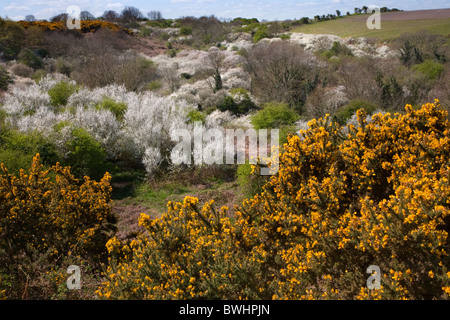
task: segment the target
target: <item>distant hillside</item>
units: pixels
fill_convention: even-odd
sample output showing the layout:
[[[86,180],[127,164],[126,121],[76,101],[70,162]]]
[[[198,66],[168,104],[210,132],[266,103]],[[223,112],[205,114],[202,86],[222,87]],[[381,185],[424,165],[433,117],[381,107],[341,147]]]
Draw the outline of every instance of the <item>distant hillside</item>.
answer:
[[[293,30],[293,32],[316,34],[328,34],[337,35],[341,37],[377,37],[384,41],[388,41],[393,39],[405,32],[414,32],[425,29],[433,33],[441,34],[450,38],[450,9],[438,9],[434,10],[429,10],[407,11],[381,13],[381,29],[367,29],[366,22],[370,14],[362,14],[347,16],[334,20],[313,23],[308,25],[303,25]]]

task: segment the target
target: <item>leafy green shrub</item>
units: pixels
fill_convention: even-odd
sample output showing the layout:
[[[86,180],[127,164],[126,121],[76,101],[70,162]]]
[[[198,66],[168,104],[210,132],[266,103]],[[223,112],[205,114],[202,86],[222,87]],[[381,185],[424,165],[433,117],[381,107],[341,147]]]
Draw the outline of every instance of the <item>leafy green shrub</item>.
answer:
[[[8,168],[11,173],[18,174],[21,168],[26,168],[30,166],[35,155],[41,151],[43,151],[42,160],[44,164],[49,165],[58,161],[59,159],[56,155],[55,146],[46,139],[40,134],[36,132],[27,133],[23,133],[13,130],[4,130],[0,137],[0,163],[4,163]]]
[[[263,176],[256,173],[252,173],[253,169],[252,170],[252,165],[247,162],[247,163],[239,165],[236,172],[237,176],[237,180],[245,197],[251,198],[257,194],[261,193],[263,185],[267,182],[269,176]]]
[[[282,34],[281,36],[280,34],[280,39],[285,40],[287,40],[291,38],[292,37],[288,34]]]
[[[168,56],[172,58],[176,56],[178,52],[178,50],[174,48],[167,50],[166,53]]]
[[[331,49],[320,52],[319,55],[324,58],[329,59],[334,56],[353,56],[353,54],[351,50],[345,45],[337,41],[334,41],[332,46]]]
[[[145,22],[147,26],[158,28],[167,28],[172,26],[170,25],[174,22],[173,21],[172,19],[161,19],[159,20],[149,20]]]
[[[139,31],[138,35],[144,37],[151,35],[152,31],[150,28],[143,26],[145,27],[142,27]]]
[[[181,36],[185,36],[193,34],[192,33],[192,28],[187,26],[182,26],[179,31],[179,33]]]
[[[444,69],[444,67],[441,63],[435,62],[430,59],[426,60],[420,64],[419,64],[412,66],[412,69],[418,72],[420,72],[424,74],[429,78],[431,79],[435,79],[439,78],[442,73]]]
[[[23,26],[16,22],[0,18],[0,50],[4,55],[5,59],[11,60],[16,58],[24,44],[25,38],[25,30]]]
[[[251,99],[247,90],[243,88],[233,88],[229,91],[235,103],[237,104],[238,114],[246,114],[250,111],[257,108],[255,104]]]
[[[189,110],[187,117],[188,115],[188,123],[192,123],[198,121],[202,121],[200,122],[205,123],[205,115],[201,112],[197,110],[191,110],[190,112]]]
[[[280,146],[282,146],[286,143],[288,142],[288,136],[296,134],[296,133],[297,130],[295,125],[284,125],[279,128],[279,142]]]
[[[8,87],[9,84],[13,82],[12,81],[10,75],[6,69],[2,66],[0,64],[0,90],[6,91]]]
[[[233,114],[237,114],[239,113],[238,106],[235,102],[233,98],[230,96],[226,96],[222,102],[218,107],[219,110],[223,112],[225,111],[229,111]]]
[[[113,100],[114,99],[108,97],[104,97],[104,98],[99,104],[95,105],[96,110],[97,109],[103,109],[111,111],[115,116],[118,121],[122,121],[127,110],[127,106],[125,103],[121,102],[117,102]]]
[[[256,21],[257,22],[253,22],[243,23],[243,25],[245,26],[241,27],[241,31],[250,33],[257,29],[260,25],[260,23]]]
[[[377,106],[367,101],[358,99],[354,99],[356,100],[352,100],[346,105],[341,107],[333,116],[333,120],[341,125],[345,125],[348,119],[349,119],[355,114],[358,109],[365,109],[365,111],[369,114],[373,113],[376,110]]]
[[[192,78],[193,76],[191,74],[184,72],[182,74],[181,72],[181,77],[184,79],[188,80]]]
[[[148,90],[153,91],[159,90],[162,86],[162,85],[161,81],[157,80],[154,80],[150,82],[147,87]]]
[[[256,129],[263,129],[278,128],[284,125],[291,125],[295,123],[299,118],[299,116],[294,110],[290,109],[286,103],[271,102],[264,105],[262,110],[259,111],[252,117],[251,122]]]
[[[35,53],[36,52],[28,48],[26,48],[21,51],[18,56],[18,62],[22,63],[36,70],[37,69],[42,68],[43,65],[42,58]]]
[[[35,70],[35,71],[31,76],[32,79],[38,84],[41,79],[41,78],[45,77],[47,73],[44,69],[37,69],[39,70]]]
[[[171,37],[169,33],[165,32],[161,33],[159,37],[163,40],[167,41]]]
[[[328,60],[335,55],[334,54],[331,50],[326,50],[319,53],[320,58],[321,57]]]
[[[65,81],[61,81],[48,90],[48,94],[49,94],[52,105],[56,107],[61,106],[65,106],[67,103],[69,97],[77,90],[76,86]]]
[[[266,25],[259,25],[259,26],[253,36],[253,42],[256,43],[265,38],[268,38],[270,34]]]
[[[65,160],[66,164],[71,166],[75,176],[80,177],[88,176],[94,179],[100,179],[107,171],[111,171],[111,166],[106,161],[106,154],[99,142],[92,137],[84,128],[74,128],[72,131],[72,139],[67,142],[66,146],[68,150],[68,154]]]
[[[336,56],[341,55],[348,55],[353,56],[353,54],[351,50],[345,45],[337,41],[334,41],[331,49],[330,49]]]

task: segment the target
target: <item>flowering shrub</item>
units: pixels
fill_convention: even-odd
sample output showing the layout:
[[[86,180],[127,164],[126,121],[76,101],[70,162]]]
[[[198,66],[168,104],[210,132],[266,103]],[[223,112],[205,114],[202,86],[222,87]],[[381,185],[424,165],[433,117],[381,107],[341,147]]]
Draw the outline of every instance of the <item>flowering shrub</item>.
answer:
[[[58,164],[45,171],[37,154],[28,173],[21,169],[19,176],[11,175],[2,163],[1,167],[0,180],[0,273],[2,277],[0,284],[0,292],[6,289],[6,295],[11,298],[30,297],[42,297],[43,285],[38,281],[56,274],[57,268],[63,267],[68,260],[87,263],[92,267],[99,267],[99,263],[105,259],[105,244],[114,231],[114,218],[111,211],[111,198],[110,175],[106,174],[98,183],[87,177],[82,181],[75,179],[68,167],[62,167]],[[52,285],[56,286],[67,277],[65,277]]]
[[[197,198],[186,197],[182,203],[168,203],[168,211],[155,220],[143,213],[138,222],[149,232],[126,244],[113,237],[106,245],[110,254],[107,281],[97,290],[100,297],[126,299],[197,299],[416,299],[447,298],[450,292],[449,249],[450,185],[450,130],[447,114],[436,101],[416,110],[407,104],[405,114],[376,114],[367,123],[365,111],[358,110],[358,126],[349,125],[345,134],[340,126],[327,118],[310,121],[308,129],[290,137],[279,159],[279,170],[255,197],[242,203],[231,218],[225,206],[216,211],[211,200],[200,207]],[[381,270],[381,289],[368,290],[366,268],[376,264]]]
[[[69,80],[64,75],[53,75],[42,78],[38,84],[32,84],[24,89],[14,86],[5,97],[5,102],[3,107],[7,114],[6,120],[13,128],[23,132],[27,132],[35,130],[42,133],[57,146],[62,158],[66,159],[71,152],[67,146],[73,144],[76,137],[71,133],[73,128],[83,128],[98,142],[110,161],[127,163],[145,168],[149,174],[155,170],[158,165],[168,162],[173,145],[170,136],[171,130],[187,127],[188,113],[193,108],[183,100],[158,96],[150,92],[139,93],[127,91],[124,86],[112,85],[100,88],[90,89],[78,87],[75,81]],[[62,131],[61,123],[67,124]],[[95,145],[93,141],[88,145]],[[83,157],[76,157],[81,161]]]
[[[84,33],[94,32],[101,28],[108,28],[114,31],[123,31],[129,34],[133,34],[131,30],[121,27],[116,24],[112,22],[103,21],[99,20],[81,20],[81,31]],[[67,30],[67,27],[65,21],[57,21],[53,22],[39,21],[30,22],[28,21],[19,21],[17,22],[25,28],[33,27],[31,26],[36,26],[40,28],[45,31],[53,31],[57,30],[61,31],[63,30]]]

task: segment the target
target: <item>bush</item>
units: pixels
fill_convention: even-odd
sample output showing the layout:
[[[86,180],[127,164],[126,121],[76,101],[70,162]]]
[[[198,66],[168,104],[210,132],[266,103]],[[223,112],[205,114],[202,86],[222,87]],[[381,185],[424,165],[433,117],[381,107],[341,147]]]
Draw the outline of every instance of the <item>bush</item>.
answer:
[[[0,50],[3,54],[5,59],[11,60],[16,58],[24,44],[25,40],[25,31],[23,27],[18,23],[13,21],[0,18]]]
[[[155,91],[159,90],[162,86],[162,85],[161,81],[157,80],[154,80],[149,83],[147,88],[151,91]]]
[[[0,65],[0,90],[5,91],[8,89],[8,85],[13,82],[12,81],[11,78],[8,72],[4,67]]]
[[[232,97],[230,96],[226,96],[222,102],[218,107],[219,110],[223,112],[225,111],[229,111],[233,114],[237,114],[239,113],[238,106],[234,101]]]
[[[253,165],[246,163],[247,164],[242,164],[238,166],[237,173],[237,180],[241,188],[242,192],[246,198],[253,198],[256,194],[261,193],[263,187],[268,180],[268,176],[263,176],[253,172]]]
[[[54,155],[56,155],[54,145],[50,144],[42,135],[36,132],[24,133],[12,130],[5,130],[0,137],[0,162],[5,164],[9,168],[9,172],[18,175],[21,169],[30,167],[33,158],[39,151],[47,150],[41,159],[44,164],[49,165],[56,162],[60,159]],[[49,151],[53,149],[53,153]]]
[[[77,91],[77,89],[76,85],[70,83],[65,81],[60,81],[51,88],[48,90],[48,94],[50,97],[51,104],[56,107],[63,106],[65,106],[70,96]]]
[[[365,109],[365,110],[368,114],[372,114],[376,109],[376,106],[368,101],[356,99],[357,100],[351,100],[347,105],[340,108],[333,116],[333,121],[337,122],[341,125],[345,125],[350,118],[355,114],[357,110],[361,109]]]
[[[337,56],[340,55],[348,55],[353,56],[353,54],[351,50],[345,45],[337,41],[334,41],[331,49],[330,49],[333,53],[333,54]]]
[[[232,88],[230,91],[231,96],[236,104],[237,104],[237,114],[242,115],[242,114],[246,114],[250,111],[258,108],[255,104],[251,99],[247,90],[243,88]]]
[[[16,75],[22,77],[30,77],[33,73],[34,72],[33,68],[29,67],[26,65],[21,63],[17,63],[11,67],[11,71]]]
[[[256,43],[265,38],[268,38],[270,34],[266,25],[259,25],[256,31],[253,36],[253,42]]]
[[[442,73],[444,69],[444,67],[441,63],[435,62],[430,59],[426,59],[423,63],[412,66],[412,69],[425,75],[430,79],[433,80],[438,79]]]
[[[36,83],[39,83],[40,80],[47,75],[47,72],[43,69],[39,69],[35,71],[34,72],[31,77]]]
[[[147,37],[147,36],[151,35],[152,31],[150,28],[143,26],[139,31],[138,35],[143,37]]]
[[[19,53],[18,58],[18,62],[22,63],[36,70],[42,68],[43,65],[42,58],[39,56],[32,50],[28,48],[25,48]]]
[[[182,26],[180,29],[179,34],[182,36],[187,36],[192,34],[192,28],[187,26]]]
[[[156,76],[156,67],[154,63],[150,60],[140,56],[136,55],[132,55],[123,61],[121,62],[117,69],[115,76],[115,83],[119,84],[123,84],[127,90],[132,91],[137,91],[142,89],[146,87]]]
[[[193,123],[197,121],[201,121],[204,125],[206,117],[201,111],[195,110],[192,110],[187,113],[188,118],[188,123]]]
[[[74,175],[80,178],[86,176],[98,179],[104,175],[106,171],[111,170],[111,166],[106,161],[106,153],[101,147],[100,143],[93,138],[84,128],[74,128],[71,133],[72,139],[67,142],[66,146],[68,153],[64,160],[64,162],[71,166]]]
[[[111,191],[109,174],[105,175],[98,183],[88,178],[81,182],[75,179],[68,168],[62,167],[58,164],[45,171],[41,165],[39,155],[35,155],[29,171],[22,170],[18,176],[9,173],[4,164],[1,165],[0,201],[2,208],[0,219],[0,272],[3,281],[0,282],[0,292],[4,291],[9,299],[49,299],[57,295],[61,287],[65,285],[66,277],[65,270],[71,262],[82,267],[84,285],[85,276],[91,272],[99,273],[100,262],[105,261],[105,245],[107,240],[115,231],[115,221],[111,209]]]
[[[353,56],[353,54],[351,50],[345,45],[337,41],[334,41],[332,45],[331,49],[320,52],[320,56],[324,58],[329,59],[334,56]]]
[[[148,232],[127,243],[113,238],[106,244],[111,257],[105,282],[98,290],[100,297],[116,299],[391,299],[448,299],[450,293],[448,220],[450,216],[448,178],[450,140],[448,115],[436,104],[427,104],[416,110],[407,104],[406,114],[376,115],[367,123],[365,111],[358,111],[358,126],[349,126],[347,135],[343,135],[340,127],[326,119],[311,120],[308,130],[290,138],[285,150],[280,156],[279,170],[253,199],[244,201],[231,216],[226,207],[216,210],[212,200],[200,207],[198,199],[187,196],[183,202],[169,202],[167,212],[157,219],[143,213],[138,221]],[[367,288],[367,268],[371,265],[380,266],[381,288],[374,291]]]
[[[110,98],[106,97],[104,97],[102,101],[98,104],[94,105],[96,109],[105,109],[111,111],[115,116],[118,121],[123,121],[124,116],[128,108],[126,104],[122,102],[117,102]]]
[[[281,126],[294,124],[299,118],[299,116],[296,112],[289,108],[287,104],[283,103],[272,102],[267,104],[263,105],[263,109],[259,111],[251,118],[251,122],[256,130],[263,129],[280,128]]]
[[[54,63],[55,72],[63,74],[69,77],[73,68],[72,64],[68,62],[68,61],[61,58],[58,58]]]
[[[314,89],[318,82],[318,73],[319,67],[314,56],[310,53],[305,51],[300,45],[285,41],[274,41],[272,42],[260,42],[254,45],[251,49],[243,51],[243,54],[246,59],[245,70],[250,74],[251,80],[251,92],[254,97],[263,103],[274,101],[285,102],[300,112],[304,104],[309,93]]]

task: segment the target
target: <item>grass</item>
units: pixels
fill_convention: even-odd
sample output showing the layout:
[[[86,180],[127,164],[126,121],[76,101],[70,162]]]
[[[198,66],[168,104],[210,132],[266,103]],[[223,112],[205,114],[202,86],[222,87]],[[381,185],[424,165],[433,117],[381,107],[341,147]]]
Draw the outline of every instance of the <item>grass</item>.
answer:
[[[114,210],[118,218],[118,236],[121,238],[127,238],[132,237],[142,230],[138,225],[138,218],[142,212],[154,217],[158,217],[163,213],[167,211],[167,204],[169,201],[176,202],[182,202],[187,195],[199,198],[199,206],[201,209],[202,204],[212,199],[215,199],[215,206],[218,210],[223,206],[228,206],[230,214],[233,211],[234,205],[242,202],[244,196],[240,186],[234,176],[235,167],[215,167],[197,168],[187,173],[167,175],[163,180],[148,182],[137,172],[129,172],[113,176],[112,184],[113,190]]]
[[[378,38],[382,41],[390,41],[396,38],[401,34],[407,32],[415,32],[426,29],[430,32],[447,36],[450,34],[450,18],[438,19],[408,20],[389,20],[383,21],[383,14],[381,14],[381,29],[367,29],[366,21],[370,14],[359,15],[347,16],[334,20],[313,23],[308,25],[303,25],[293,30],[293,32],[312,34],[330,34],[339,36],[344,38],[349,37],[374,37]]]

